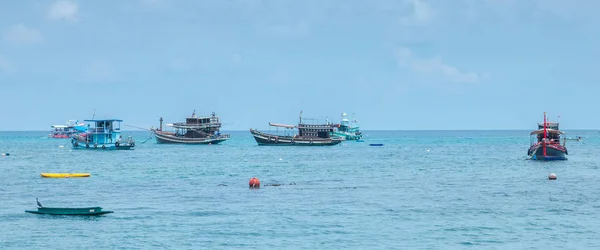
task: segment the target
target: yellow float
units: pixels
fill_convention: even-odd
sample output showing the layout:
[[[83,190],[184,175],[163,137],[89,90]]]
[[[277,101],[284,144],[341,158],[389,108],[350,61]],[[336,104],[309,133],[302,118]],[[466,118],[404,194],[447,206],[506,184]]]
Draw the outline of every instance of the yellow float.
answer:
[[[86,177],[90,177],[90,173],[41,173],[41,176],[45,178],[71,178]]]

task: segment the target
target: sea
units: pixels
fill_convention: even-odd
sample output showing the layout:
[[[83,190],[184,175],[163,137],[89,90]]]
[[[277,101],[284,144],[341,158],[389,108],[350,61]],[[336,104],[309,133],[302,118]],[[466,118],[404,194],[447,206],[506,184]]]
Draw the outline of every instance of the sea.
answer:
[[[528,160],[529,131],[364,131],[364,142],[350,141],[327,147],[292,147],[258,146],[248,131],[231,131],[231,139],[219,145],[159,145],[146,131],[124,131],[123,136],[133,136],[136,140],[135,150],[126,151],[72,150],[69,139],[50,139],[47,131],[0,132],[0,152],[10,156],[0,156],[0,249],[596,249],[600,248],[600,132],[596,130],[565,131],[568,138],[582,137],[581,141],[567,140],[568,160],[548,162]],[[114,213],[92,217],[38,215],[23,212],[37,209],[36,198],[46,207],[84,207],[99,206]],[[39,173],[62,173],[91,173],[89,178],[50,179],[41,177]],[[249,180],[254,177],[260,180],[261,188],[249,189]],[[548,180],[549,173],[557,174],[557,180]],[[369,146],[377,142],[384,146]]]

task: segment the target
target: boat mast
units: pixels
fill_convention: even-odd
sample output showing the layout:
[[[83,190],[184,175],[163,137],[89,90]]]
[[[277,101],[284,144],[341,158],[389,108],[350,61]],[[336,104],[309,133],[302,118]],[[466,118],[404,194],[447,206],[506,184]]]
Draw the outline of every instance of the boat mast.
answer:
[[[161,116],[159,120],[160,122],[160,126],[159,131],[162,131],[163,122],[163,118]]]
[[[302,124],[302,110],[300,113],[299,120],[299,124]]]
[[[547,127],[546,112],[544,112],[544,138],[542,147],[543,145],[543,155],[544,157],[547,156],[546,151],[547,133]]]

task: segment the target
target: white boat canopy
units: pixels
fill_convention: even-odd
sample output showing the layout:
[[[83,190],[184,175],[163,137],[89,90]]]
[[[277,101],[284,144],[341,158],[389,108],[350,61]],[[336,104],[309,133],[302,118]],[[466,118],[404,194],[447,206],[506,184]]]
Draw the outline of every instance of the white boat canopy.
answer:
[[[564,132],[558,130],[548,129],[547,128],[547,133],[558,134],[564,134]],[[544,132],[544,130],[542,129],[538,130],[536,130],[530,133],[530,135],[539,134],[543,134]]]
[[[295,126],[293,125],[280,124],[274,123],[269,123],[270,126],[279,127],[281,127],[291,129],[295,128]]]

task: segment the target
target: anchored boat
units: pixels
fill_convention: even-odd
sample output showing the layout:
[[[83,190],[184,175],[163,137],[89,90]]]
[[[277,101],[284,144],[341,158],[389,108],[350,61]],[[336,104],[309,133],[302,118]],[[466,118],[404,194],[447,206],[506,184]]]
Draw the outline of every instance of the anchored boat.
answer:
[[[120,127],[121,119],[105,119],[101,120],[83,120],[94,125],[92,126],[88,125],[87,132],[73,136],[71,142],[74,149],[83,149],[116,150],[124,150],[133,149],[135,145],[134,139],[130,136],[124,140],[122,137]]]
[[[559,130],[559,122],[548,122],[546,116],[546,112],[544,112],[544,122],[538,124],[538,129],[530,133],[530,138],[531,142],[528,151],[528,155],[534,160],[567,160],[566,156],[568,153],[566,146],[566,141],[565,139],[561,145],[561,137],[564,133]]]
[[[359,140],[363,137],[362,132],[359,131],[359,126],[356,124],[358,123],[356,119],[354,119],[351,121],[348,119],[346,113],[342,113],[341,117],[341,121],[340,124],[336,124],[337,129],[334,130],[333,135],[334,136],[340,137],[345,139],[346,140]]]
[[[297,146],[330,146],[339,144],[343,139],[339,137],[333,137],[331,136],[334,130],[334,125],[329,123],[325,124],[304,124],[302,121],[302,112],[300,112],[300,120],[298,126],[290,125],[269,123],[270,126],[278,129],[282,128],[284,131],[283,135],[266,133],[251,128],[250,131],[258,144],[259,145],[286,146],[290,145]],[[294,133],[297,128],[297,134]]]
[[[213,112],[211,116],[197,117],[194,111],[191,117],[187,117],[185,122],[179,122],[171,124],[167,124],[167,126],[174,128],[175,132],[169,132],[163,131],[163,120],[161,116],[160,121],[160,128],[152,130],[156,138],[157,143],[193,144],[217,144],[230,139],[230,134],[222,134],[220,131],[222,124],[219,117]]]
[[[48,137],[53,138],[71,138],[71,136],[77,134],[82,133],[86,131],[86,128],[84,123],[80,123],[76,120],[68,120],[65,125],[52,125],[51,128],[52,128],[51,132],[48,136]]]
[[[73,208],[61,208],[41,207],[36,210],[25,210],[25,212],[30,213],[37,214],[60,215],[80,215],[89,216],[100,215],[109,213],[113,213],[113,211],[103,211],[101,207],[95,207]]]

